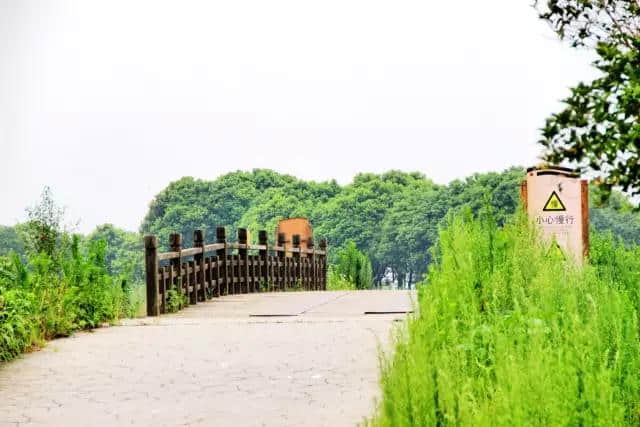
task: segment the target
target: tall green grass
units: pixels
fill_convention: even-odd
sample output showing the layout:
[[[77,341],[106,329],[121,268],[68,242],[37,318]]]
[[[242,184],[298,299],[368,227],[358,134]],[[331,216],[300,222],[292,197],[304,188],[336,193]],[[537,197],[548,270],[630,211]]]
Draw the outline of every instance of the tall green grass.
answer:
[[[328,269],[327,276],[327,284],[326,288],[330,291],[347,290],[355,290],[356,286],[354,282],[350,280],[342,274],[340,274],[334,266],[330,265]]]
[[[126,280],[108,275],[105,262],[106,244],[103,240],[90,241],[85,249],[81,248],[78,236],[74,236],[68,250],[57,249],[52,256],[44,252],[29,255],[26,264],[16,254],[6,257],[0,257],[0,362],[12,359],[32,347],[41,345],[45,340],[70,334],[77,330],[97,327],[103,323],[113,322],[123,317],[136,315],[143,301],[137,288],[131,288]]]
[[[409,320],[405,329],[399,332],[394,356],[382,360],[382,399],[371,424],[377,426],[519,426],[523,425],[548,426],[636,425],[640,423],[640,345],[638,333],[638,316],[640,272],[640,251],[615,242],[612,237],[593,236],[589,263],[580,268],[565,260],[560,252],[543,245],[523,214],[518,215],[502,228],[497,227],[488,210],[475,219],[468,211],[451,217],[441,233],[427,281],[419,289],[419,314]]]

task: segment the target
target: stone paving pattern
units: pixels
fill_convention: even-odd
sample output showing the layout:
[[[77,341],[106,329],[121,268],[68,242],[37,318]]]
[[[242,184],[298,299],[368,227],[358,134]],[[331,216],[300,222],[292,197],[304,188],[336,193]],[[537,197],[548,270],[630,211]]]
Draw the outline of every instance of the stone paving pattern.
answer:
[[[173,315],[124,321],[122,326],[103,328],[50,342],[43,350],[27,354],[15,361],[0,366],[0,426],[234,426],[354,426],[372,414],[378,390],[378,351],[389,349],[392,326],[404,318],[403,314],[362,314],[366,311],[410,311],[414,294],[404,291],[335,292],[303,292],[233,295],[198,304]]]

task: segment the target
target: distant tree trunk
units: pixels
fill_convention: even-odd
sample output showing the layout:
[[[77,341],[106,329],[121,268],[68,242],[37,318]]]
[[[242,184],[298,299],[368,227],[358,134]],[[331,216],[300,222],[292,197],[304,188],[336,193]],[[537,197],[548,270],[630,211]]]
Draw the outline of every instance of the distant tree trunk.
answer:
[[[382,287],[382,282],[386,275],[386,273],[385,275],[387,269],[386,267],[382,267],[376,266],[374,278],[374,281],[377,287],[380,288]]]
[[[411,286],[413,282],[413,271],[411,271],[409,272],[408,289],[411,289]]]

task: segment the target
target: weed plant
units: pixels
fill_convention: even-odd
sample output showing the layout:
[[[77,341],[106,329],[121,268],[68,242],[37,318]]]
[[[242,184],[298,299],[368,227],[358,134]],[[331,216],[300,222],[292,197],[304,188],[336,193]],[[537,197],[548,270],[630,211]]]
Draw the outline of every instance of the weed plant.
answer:
[[[184,293],[174,288],[167,290],[167,310],[169,313],[173,313],[177,312],[184,307],[189,305],[187,297]]]
[[[45,340],[61,336],[66,336],[77,330],[97,327],[102,324],[112,322],[122,317],[136,315],[142,300],[122,278],[112,277],[106,272],[105,261],[106,243],[101,240],[87,242],[87,247],[82,250],[79,237],[73,236],[67,245],[57,247],[52,254],[44,252],[30,254],[25,264],[16,253],[0,259],[0,361],[7,361],[34,346],[41,345]]]
[[[640,249],[626,247],[609,236],[593,235],[589,261],[580,267],[565,259],[561,253],[540,242],[539,236],[521,212],[502,228],[498,228],[489,209],[475,218],[467,211],[450,217],[441,232],[427,280],[419,287],[418,312],[398,334],[393,357],[382,359],[382,398],[371,424],[377,426],[551,426],[638,425],[640,421],[640,346],[638,333]]]
[[[355,290],[356,286],[354,282],[350,280],[344,275],[338,272],[334,266],[330,265],[327,274],[327,290],[331,291],[344,290]]]

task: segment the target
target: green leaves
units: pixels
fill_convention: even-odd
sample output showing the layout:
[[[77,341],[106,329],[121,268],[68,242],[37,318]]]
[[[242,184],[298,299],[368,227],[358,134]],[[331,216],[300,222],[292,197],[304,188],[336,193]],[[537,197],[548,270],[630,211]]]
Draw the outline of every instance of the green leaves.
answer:
[[[22,236],[27,239],[26,263],[15,251],[4,257],[0,256],[0,361],[12,359],[33,345],[38,345],[42,340],[70,334],[76,330],[96,327],[105,322],[111,322],[125,315],[135,315],[137,301],[131,297],[131,289],[109,274],[107,267],[119,268],[118,257],[126,243],[134,246],[136,253],[129,262],[141,259],[142,251],[137,234],[133,236],[111,226],[99,227],[88,241],[79,235],[70,235],[62,226],[62,211],[57,207],[46,190],[39,204],[30,210],[29,223],[16,227],[26,229]],[[36,244],[30,239],[43,235],[45,240]],[[109,238],[113,246],[111,252],[106,240],[102,236]],[[131,278],[131,272],[119,271]]]
[[[540,143],[546,148],[546,160],[555,163],[569,161],[599,174],[599,179],[605,191],[617,186],[633,195],[640,194],[640,49],[632,50],[624,50],[612,45],[599,44],[597,51],[601,58],[595,64],[605,74],[589,84],[582,83],[572,90],[571,96],[563,101],[566,106],[564,110],[551,116],[546,122]]]
[[[63,253],[63,257],[54,260],[45,252],[30,255],[26,266],[15,253],[9,258],[0,258],[0,360],[9,360],[28,348],[42,340],[71,334],[75,330],[96,327],[105,322],[111,322],[123,316],[129,307],[125,305],[128,297],[118,281],[108,275],[105,264],[107,243],[101,239],[89,242],[85,251],[81,248],[79,236],[74,236],[70,250]]]
[[[422,174],[391,171],[383,174],[359,173],[350,184],[341,187],[334,182],[319,183],[297,179],[262,170],[249,173],[232,173],[209,183],[188,178],[172,183],[156,197],[147,219],[161,212],[145,232],[157,233],[161,242],[166,245],[170,231],[182,231],[184,237],[191,237],[195,228],[206,228],[208,239],[213,239],[213,227],[227,225],[229,238],[235,238],[235,227],[247,227],[255,242],[259,229],[267,230],[270,243],[274,243],[276,225],[279,219],[298,216],[308,217],[313,225],[316,238],[326,237],[331,247],[330,263],[338,263],[337,252],[351,241],[370,260],[373,278],[376,284],[390,271],[403,288],[407,281],[418,282],[424,275],[432,258],[431,250],[438,241],[439,230],[448,212],[466,206],[477,214],[487,202],[494,208],[495,221],[502,225],[508,216],[516,211],[519,201],[519,187],[526,173],[523,168],[514,167],[501,172],[478,174],[443,185],[437,185]],[[110,274],[120,274],[127,269],[126,261],[135,260],[135,278],[142,278],[142,253],[140,236],[106,225],[98,228],[90,238],[104,238],[108,243],[106,261]],[[624,234],[627,241],[640,240],[637,216],[594,212],[597,229],[605,229]],[[225,185],[223,206],[228,206],[242,199],[242,215],[229,223],[220,222],[217,204],[202,203],[213,197],[207,193],[220,186]],[[253,194],[251,200],[244,199],[244,194]],[[583,93],[586,89],[578,88],[576,93]],[[616,203],[622,203],[616,192]]]
[[[519,185],[524,175],[523,168],[513,168],[504,172],[475,175],[464,181],[456,181],[447,186],[438,186],[422,174],[392,171],[382,174],[363,173],[356,176],[352,183],[341,187],[333,181],[320,183],[302,180],[270,171],[236,172],[223,176],[212,182],[184,178],[171,184],[154,199],[143,226],[143,232],[157,234],[161,243],[166,246],[169,233],[175,231],[182,232],[185,239],[190,239],[195,228],[206,228],[210,240],[214,226],[226,226],[231,228],[230,239],[234,238],[234,228],[247,227],[255,240],[258,230],[265,229],[273,245],[275,226],[280,219],[298,216],[308,217],[313,225],[316,238],[325,237],[333,248],[345,247],[351,240],[370,261],[375,282],[379,281],[390,268],[402,286],[405,278],[416,281],[426,272],[430,257],[429,248],[437,241],[438,228],[447,211],[469,203],[474,211],[480,208],[485,192],[489,192],[500,222],[517,207]],[[218,214],[222,208],[232,206],[241,214],[224,217]],[[121,239],[105,231],[99,234],[119,248]],[[337,250],[332,250],[329,257],[332,263],[337,262]],[[107,255],[108,266],[114,264]],[[186,240],[185,247],[191,244]]]
[[[24,245],[19,233],[18,227],[0,226],[0,256],[7,255],[11,252],[15,252],[19,254],[24,254]]]
[[[354,289],[368,289],[372,287],[373,281],[371,263],[368,257],[357,249],[355,242],[349,240],[344,248],[338,250],[337,255],[337,260],[333,271],[338,277],[353,285]]]
[[[188,247],[192,244],[193,231],[200,228],[208,230],[212,237],[215,226],[229,226],[236,227],[240,219],[262,194],[269,189],[293,184],[297,182],[296,178],[286,175],[282,175],[269,170],[256,169],[251,172],[238,171],[224,175],[213,181],[208,181],[186,177],[172,183],[154,198],[140,228],[142,233],[157,235],[161,245],[166,248],[170,232],[179,232],[183,233],[183,246]]]
[[[548,22],[553,30],[563,39],[569,41],[573,47],[591,46],[600,42],[613,43],[627,46],[631,44],[631,38],[640,33],[640,4],[635,0],[536,0],[534,4],[539,13],[539,17]]]
[[[87,238],[88,242],[100,240],[104,240],[106,244],[105,255],[105,263],[107,270],[110,275],[124,279],[134,283],[142,283],[144,278],[143,265],[143,236],[139,233],[126,231],[118,228],[110,224],[104,224],[97,227]]]
[[[545,159],[552,163],[569,162],[596,174],[603,189],[607,195],[615,186],[633,195],[640,195],[640,4],[635,0],[614,0],[610,1],[588,0],[549,0],[537,3],[542,19],[547,20],[561,37],[571,40],[574,46],[589,46],[594,48],[598,58],[592,65],[601,72],[601,76],[589,83],[580,83],[571,90],[571,95],[564,100],[565,109],[548,118],[541,132],[542,138],[539,142],[545,149]]]

